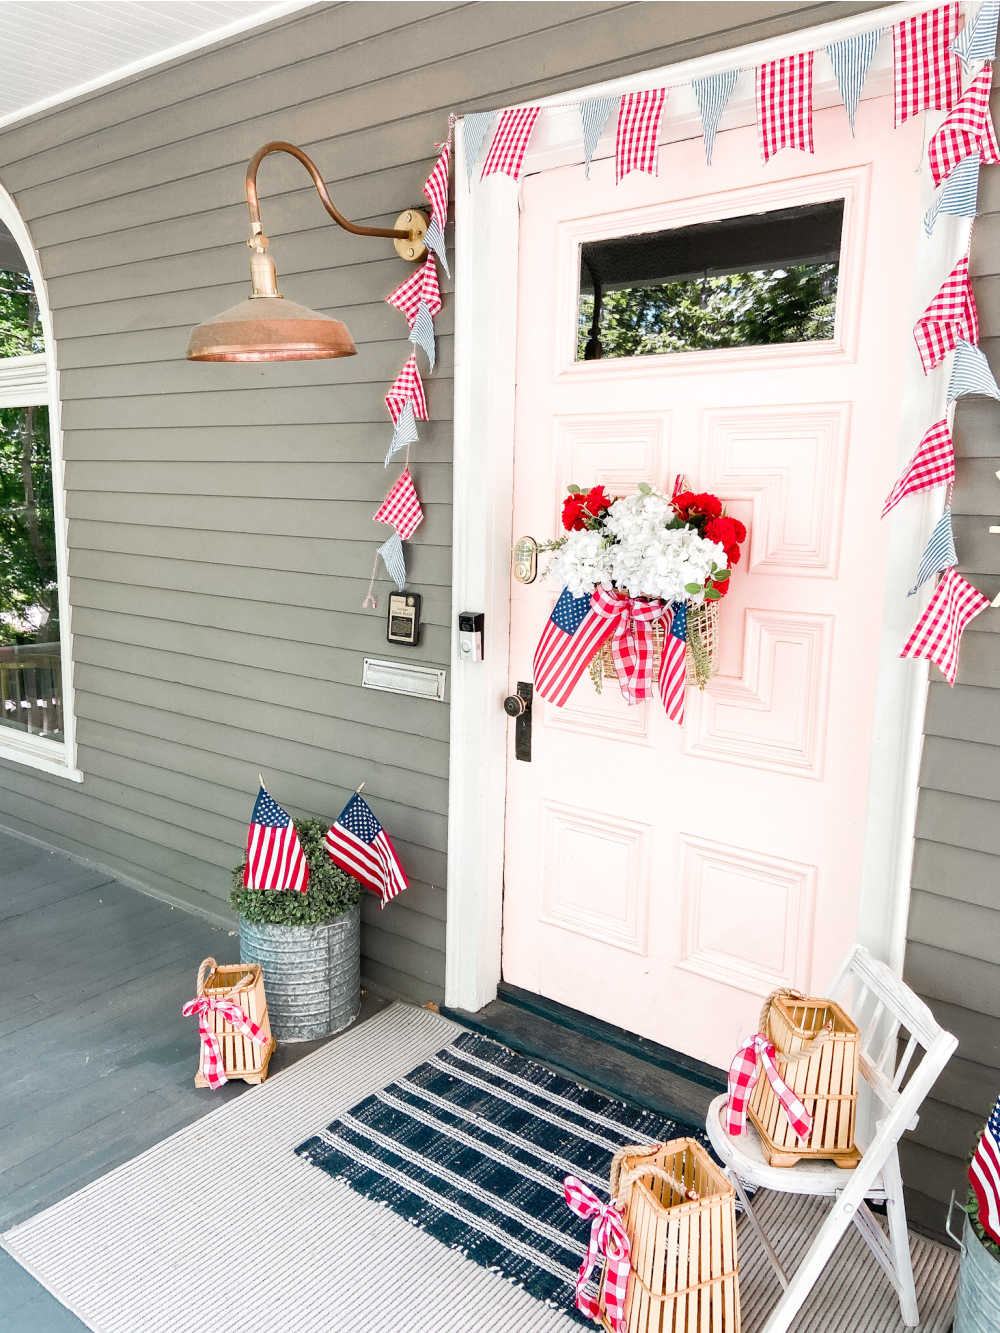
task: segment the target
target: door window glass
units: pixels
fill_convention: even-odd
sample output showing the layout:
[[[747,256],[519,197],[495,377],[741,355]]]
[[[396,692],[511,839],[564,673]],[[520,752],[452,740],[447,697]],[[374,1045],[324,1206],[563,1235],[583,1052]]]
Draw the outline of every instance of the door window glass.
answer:
[[[592,241],[581,246],[576,360],[580,361],[690,351],[830,341],[834,336],[844,201],[837,200],[719,220],[657,232]]]

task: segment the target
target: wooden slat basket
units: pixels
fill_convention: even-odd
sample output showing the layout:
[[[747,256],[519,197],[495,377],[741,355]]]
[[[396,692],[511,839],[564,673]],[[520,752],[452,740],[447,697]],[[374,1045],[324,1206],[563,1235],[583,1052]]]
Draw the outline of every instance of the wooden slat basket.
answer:
[[[626,1148],[614,1158],[611,1174],[611,1196],[621,1206],[631,1248],[631,1270],[626,1293],[624,1326],[628,1333],[740,1333],[740,1316],[734,1188],[699,1143],[683,1137],[651,1148]],[[599,1301],[604,1330],[612,1330],[604,1305],[604,1273]]]
[[[719,605],[717,601],[688,607],[687,617],[686,682],[704,689],[708,679],[715,674],[718,668],[719,634]],[[610,640],[604,643],[591,663],[590,675],[596,691],[602,693],[605,680],[618,680]],[[664,631],[662,621],[655,621],[653,627],[652,679],[656,680],[661,660]]]
[[[858,1087],[859,1029],[839,1005],[825,998],[805,997],[794,991],[779,991],[770,996],[762,1012],[760,1030],[773,1041],[779,1074],[803,1102],[814,1123],[808,1139],[800,1142],[766,1077],[762,1072],[748,1102],[747,1113],[757,1130],[770,1166],[790,1166],[802,1159],[828,1159],[844,1169],[855,1167],[862,1157],[855,1144]]]
[[[256,1042],[235,1032],[231,1024],[218,1012],[211,1011],[206,1015],[209,1027],[218,1037],[222,1051],[224,1071],[228,1079],[242,1079],[249,1084],[259,1084],[266,1080],[270,1058],[277,1044],[271,1033],[261,967],[257,964],[218,965],[213,957],[208,957],[202,963],[198,971],[197,994],[235,1001],[246,1017],[258,1026],[267,1038],[266,1044]],[[200,1062],[194,1081],[197,1088],[210,1086],[202,1071]]]

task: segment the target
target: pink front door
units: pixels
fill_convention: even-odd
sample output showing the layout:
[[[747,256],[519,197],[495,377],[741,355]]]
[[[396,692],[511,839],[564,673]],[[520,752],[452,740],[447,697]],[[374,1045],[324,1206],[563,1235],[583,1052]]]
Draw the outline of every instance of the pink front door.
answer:
[[[502,965],[505,980],[719,1066],[752,1027],[762,996],[778,985],[820,986],[855,938],[886,546],[878,511],[896,454],[910,312],[893,295],[907,290],[917,233],[919,125],[892,132],[892,106],[881,100],[863,104],[854,141],[841,108],[816,114],[816,157],[785,151],[763,168],[752,128],[719,135],[710,169],[698,139],[661,148],[658,178],[634,174],[616,189],[611,161],[557,169],[525,179],[521,219],[514,533],[543,540],[556,534],[565,486],[601,483],[620,496],[646,481],[668,490],[679,472],[694,489],[717,492],[751,532],[721,616],[721,671],[702,695],[689,686],[684,729],[667,722],[657,700],[627,708],[613,681],[598,696],[586,675],[562,710],[535,700],[531,763],[509,757]],[[835,312],[825,338],[809,341],[576,361],[581,249],[617,237],[647,237],[738,218],[731,265],[753,269],[752,219],[777,214],[758,234],[765,249],[799,208],[826,209],[844,201]],[[560,589],[541,579],[527,587],[512,581],[509,684],[531,680],[532,649]],[[718,229],[697,232],[720,273]],[[640,240],[621,262],[643,265]]]

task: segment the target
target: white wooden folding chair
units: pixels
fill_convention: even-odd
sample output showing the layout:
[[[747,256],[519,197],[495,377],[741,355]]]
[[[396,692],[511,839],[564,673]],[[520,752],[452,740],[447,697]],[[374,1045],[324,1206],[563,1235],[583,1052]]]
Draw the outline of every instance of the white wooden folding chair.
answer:
[[[823,1161],[802,1162],[792,1167],[769,1167],[759,1138],[749,1119],[740,1138],[731,1138],[724,1128],[725,1095],[716,1098],[709,1110],[706,1131],[785,1290],[760,1333],[786,1333],[853,1220],[898,1294],[903,1322],[910,1328],[919,1323],[897,1147],[901,1134],[917,1125],[917,1111],[957,1046],[957,1039],[938,1025],[927,1006],[889,968],[859,946],[846,957],[831,986],[829,997],[838,1000],[860,1029],[860,1070],[873,1105],[874,1127],[868,1147],[858,1135],[863,1154],[858,1165],[849,1171]],[[795,1273],[787,1277],[752,1208],[745,1186],[788,1193],[831,1197],[834,1202]],[[867,1204],[885,1202],[888,1218],[888,1239]]]

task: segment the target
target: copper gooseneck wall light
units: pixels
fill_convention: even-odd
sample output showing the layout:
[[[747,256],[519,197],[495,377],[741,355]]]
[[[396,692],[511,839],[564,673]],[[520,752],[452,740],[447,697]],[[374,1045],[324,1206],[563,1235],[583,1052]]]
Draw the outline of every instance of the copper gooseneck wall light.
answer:
[[[249,162],[246,174],[246,194],[250,217],[251,297],[197,326],[190,335],[186,358],[197,361],[256,362],[344,357],[357,353],[346,324],[287,299],[278,292],[276,268],[268,252],[269,239],[263,234],[256,180],[262,158],[273,152],[285,152],[298,160],[308,171],[326,211],[340,227],[356,235],[390,238],[400,257],[418,262],[427,252],[422,240],[429,221],[420,209],[408,209],[398,217],[394,228],[368,227],[349,221],[336,207],[315,164],[302,149],[288,142],[272,141],[260,148]]]

